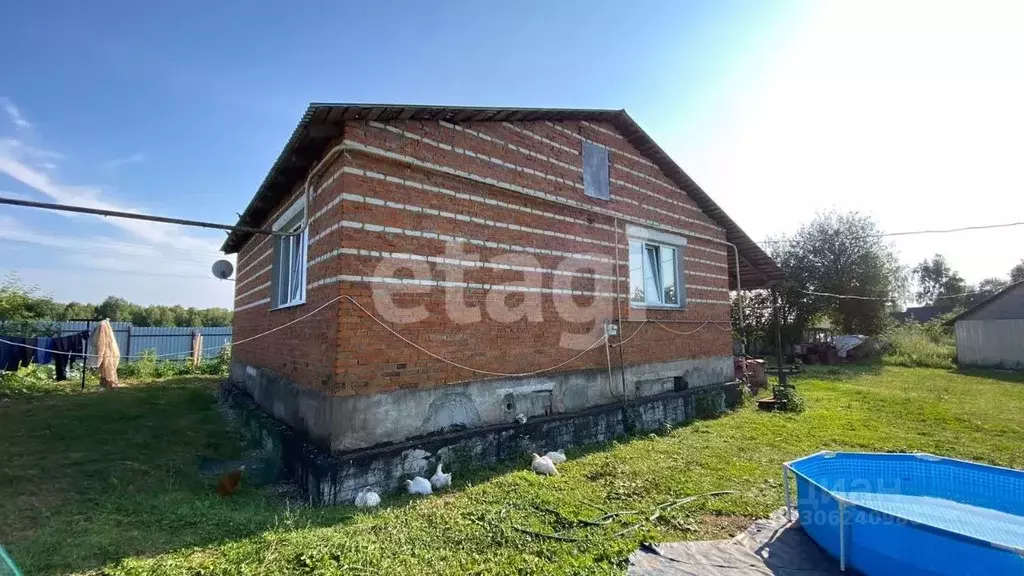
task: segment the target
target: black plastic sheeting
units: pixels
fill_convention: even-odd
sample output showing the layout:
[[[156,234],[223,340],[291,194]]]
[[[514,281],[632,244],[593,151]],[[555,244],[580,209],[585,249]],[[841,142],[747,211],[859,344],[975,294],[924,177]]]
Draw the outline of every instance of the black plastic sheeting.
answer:
[[[792,521],[787,521],[784,507],[774,513],[766,520],[759,520],[733,539],[725,540],[645,544],[630,556],[629,576],[832,576],[841,574],[838,561],[827,554],[800,528],[795,510]]]

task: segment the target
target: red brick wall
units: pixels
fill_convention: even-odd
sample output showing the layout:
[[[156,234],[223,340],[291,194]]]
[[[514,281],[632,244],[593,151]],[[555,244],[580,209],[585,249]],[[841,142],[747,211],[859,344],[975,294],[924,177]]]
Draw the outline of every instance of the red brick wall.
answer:
[[[328,391],[334,388],[334,362],[337,352],[338,303],[334,303],[305,319],[269,334],[233,346],[233,358],[249,364],[266,368],[289,380]],[[233,339],[238,342],[284,325],[312,312],[337,295],[336,290],[310,289],[310,285],[333,273],[338,263],[307,270],[307,287],[305,304],[281,309],[272,309],[270,286],[273,238],[257,235],[247,242],[238,253],[235,292],[235,309],[233,319]],[[316,193],[311,195],[307,209],[312,220],[309,225],[310,238],[341,217],[342,204],[338,203],[324,213],[318,215],[339,193],[338,180],[328,181],[342,164],[336,158],[311,187]],[[288,200],[281,203],[261,225],[268,228],[303,193],[301,181],[293,190]]]
[[[623,323],[622,339],[642,330],[621,348],[624,365],[731,354],[725,246],[705,238],[724,238],[724,232],[611,126],[572,122],[550,124],[543,122],[444,124],[435,122],[348,122],[343,141],[402,155],[401,159],[382,159],[354,150],[324,173],[324,180],[346,168],[314,201],[314,213],[344,193],[341,202],[311,224],[307,304],[285,311],[268,311],[269,303],[235,312],[237,340],[306,313],[338,294],[350,295],[370,312],[396,321],[416,315],[375,306],[373,289],[391,291],[399,308],[425,307],[426,320],[388,324],[409,340],[453,362],[495,373],[524,373],[560,364],[583,351],[561,346],[562,334],[580,334],[583,348],[597,336],[605,318],[616,318],[615,218],[583,209],[588,206],[611,210],[688,239],[683,265],[687,290],[686,310],[646,310],[646,318],[697,322],[664,324],[668,329],[689,333],[706,320],[718,320],[689,335],[674,334],[654,323]],[[358,394],[409,387],[433,386],[490,377],[441,362],[397,338],[345,300],[331,315],[321,315],[235,351],[240,360],[269,368],[306,386],[329,386],[334,395]],[[475,287],[460,290],[467,306],[480,308],[480,321],[463,323],[447,314],[446,288],[385,284],[371,280],[387,276],[413,278],[412,271],[393,269],[413,262],[425,279],[452,280],[446,273],[461,273],[461,283],[493,285],[524,281],[524,274],[538,281],[544,293],[516,294]],[[588,199],[582,191],[582,137],[610,148],[612,200]],[[495,259],[547,270],[531,272],[423,261],[422,257],[444,257],[448,241],[425,233],[464,239],[462,259],[491,263]],[[270,256],[247,270],[246,264],[270,247],[252,239],[239,254],[239,295],[266,281],[245,277],[270,264]],[[509,323],[496,321],[486,307],[505,295],[509,303],[530,302],[528,318]],[[603,344],[558,370],[606,369],[607,357]],[[584,323],[569,322],[559,310],[571,302],[600,305],[600,315]],[[628,292],[626,221],[618,220],[619,294]],[[579,203],[578,209],[497,187],[494,182],[514,185]],[[551,273],[567,262],[591,264],[602,278],[590,278],[584,270],[573,276]],[[494,179],[486,183],[410,165],[419,161],[459,170],[471,178]],[[236,300],[237,307],[270,297],[266,289]],[[617,302],[625,318],[642,316],[622,298]],[[564,287],[584,294],[551,294]],[[612,349],[613,368],[620,364],[619,351]],[[394,264],[391,271],[378,269],[382,262]],[[590,255],[587,261],[567,254]]]

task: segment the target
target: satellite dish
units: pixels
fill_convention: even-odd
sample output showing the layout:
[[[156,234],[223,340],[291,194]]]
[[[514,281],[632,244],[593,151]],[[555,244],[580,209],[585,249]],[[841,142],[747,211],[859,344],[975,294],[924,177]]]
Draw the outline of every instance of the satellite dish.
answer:
[[[233,273],[233,265],[227,260],[217,260],[212,266],[212,272],[215,277],[224,280],[230,278]]]

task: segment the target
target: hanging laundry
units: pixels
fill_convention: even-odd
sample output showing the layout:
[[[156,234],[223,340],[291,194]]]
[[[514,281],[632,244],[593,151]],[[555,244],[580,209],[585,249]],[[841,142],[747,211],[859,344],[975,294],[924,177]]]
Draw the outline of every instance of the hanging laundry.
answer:
[[[86,366],[99,369],[101,387],[109,388],[118,386],[117,368],[120,358],[120,351],[112,328],[109,321],[105,319],[98,324],[89,338],[88,351]]]
[[[52,339],[51,349],[56,370],[56,381],[63,381],[67,380],[67,367],[74,362],[75,358],[79,358],[84,350],[84,341],[89,332],[85,331]]]
[[[52,347],[53,338],[49,337],[39,337],[36,344],[37,348],[35,351],[35,362],[41,365],[50,363],[53,358],[51,345]]]
[[[5,371],[16,371],[21,365],[25,363],[26,358],[25,347],[23,346],[25,339],[21,337],[3,336],[0,339],[7,342],[0,342],[0,370]]]

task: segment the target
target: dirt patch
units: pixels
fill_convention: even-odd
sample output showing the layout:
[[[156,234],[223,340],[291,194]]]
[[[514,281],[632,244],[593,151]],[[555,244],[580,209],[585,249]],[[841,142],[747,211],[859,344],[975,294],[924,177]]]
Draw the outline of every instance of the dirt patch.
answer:
[[[746,529],[755,519],[751,517],[739,515],[715,514],[709,514],[700,516],[700,521],[701,533],[709,539],[724,539],[731,538],[735,536]]]

